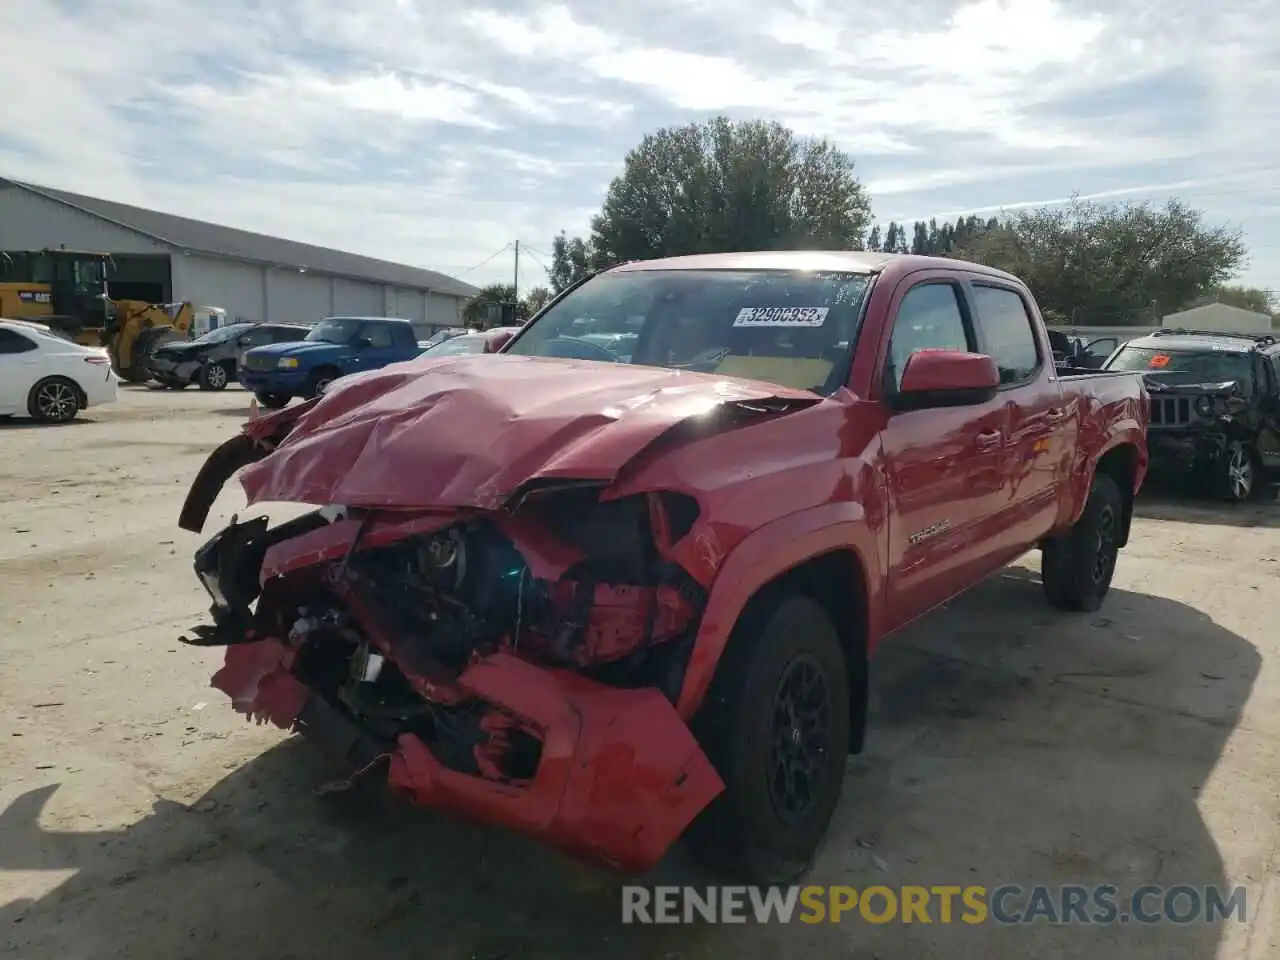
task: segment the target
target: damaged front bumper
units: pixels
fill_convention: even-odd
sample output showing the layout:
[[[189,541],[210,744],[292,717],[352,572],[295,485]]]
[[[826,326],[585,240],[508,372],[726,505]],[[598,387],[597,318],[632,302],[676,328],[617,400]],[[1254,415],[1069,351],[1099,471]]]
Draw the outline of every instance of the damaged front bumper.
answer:
[[[617,690],[573,675],[544,669],[502,652],[477,661],[458,679],[458,691],[537,731],[541,738],[541,756],[532,777],[525,782],[501,781],[449,768],[419,736],[408,732],[386,741],[361,728],[350,715],[302,684],[291,672],[292,653],[278,642],[266,641],[232,648],[212,684],[226,693],[241,713],[306,735],[353,779],[376,770],[384,760],[390,788],[412,801],[468,820],[507,827],[539,839],[577,858],[629,872],[645,872],[656,864],[694,818],[724,787],[673,706],[657,690]]]
[[[197,551],[194,570],[212,598],[212,624],[198,628],[187,643],[226,646],[225,662],[212,681],[246,717],[302,733],[328,753],[349,781],[380,773],[401,796],[460,817],[518,830],[589,862],[637,874],[653,867],[724,785],[675,707],[684,652],[697,624],[687,589],[659,582],[622,588],[597,582],[554,583],[582,561],[572,545],[538,541],[536,521],[478,520],[464,542],[458,516],[392,516],[328,508],[271,528],[265,519],[234,522]],[[463,565],[479,586],[465,588]],[[210,468],[220,474],[239,457]]]

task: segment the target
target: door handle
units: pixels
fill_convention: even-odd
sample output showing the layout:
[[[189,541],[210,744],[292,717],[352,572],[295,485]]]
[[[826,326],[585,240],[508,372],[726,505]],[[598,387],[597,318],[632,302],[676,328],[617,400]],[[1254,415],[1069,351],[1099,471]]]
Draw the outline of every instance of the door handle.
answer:
[[[988,450],[996,448],[1001,445],[1003,438],[1002,432],[996,431],[990,431],[979,434],[976,439],[979,450]]]

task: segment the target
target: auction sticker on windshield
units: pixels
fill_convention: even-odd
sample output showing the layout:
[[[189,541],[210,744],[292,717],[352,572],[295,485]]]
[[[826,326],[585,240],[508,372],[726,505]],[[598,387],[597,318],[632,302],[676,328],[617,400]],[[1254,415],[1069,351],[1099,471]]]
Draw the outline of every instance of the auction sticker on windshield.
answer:
[[[1150,357],[1149,366],[1152,368],[1162,368],[1167,366],[1170,361],[1170,356],[1157,354]]]
[[[829,311],[828,307],[747,307],[740,310],[734,322],[733,327],[819,327],[823,325]]]

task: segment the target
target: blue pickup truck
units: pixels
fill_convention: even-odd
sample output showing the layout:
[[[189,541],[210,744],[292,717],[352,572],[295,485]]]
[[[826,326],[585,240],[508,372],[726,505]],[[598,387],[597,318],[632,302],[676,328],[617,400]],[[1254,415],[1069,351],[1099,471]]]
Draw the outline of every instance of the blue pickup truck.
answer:
[[[422,352],[410,321],[397,318],[355,317],[331,317],[319,321],[301,341],[272,344],[250,349],[242,356],[239,379],[243,386],[253,392],[262,406],[271,409],[283,408],[295,397],[309,398],[319,395],[331,381],[348,374],[379,369],[393,363],[412,359]]]

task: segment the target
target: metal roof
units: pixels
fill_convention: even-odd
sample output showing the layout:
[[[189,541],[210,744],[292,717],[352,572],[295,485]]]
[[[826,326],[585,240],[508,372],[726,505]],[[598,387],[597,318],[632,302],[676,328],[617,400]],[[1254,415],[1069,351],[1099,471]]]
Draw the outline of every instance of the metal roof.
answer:
[[[0,177],[0,185],[8,185],[61,204],[135,232],[168,246],[193,253],[300,269],[357,280],[363,280],[469,298],[479,293],[479,288],[438,272],[261,234]]]

